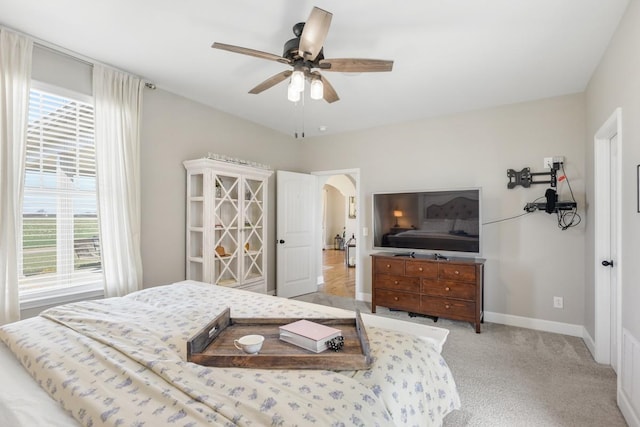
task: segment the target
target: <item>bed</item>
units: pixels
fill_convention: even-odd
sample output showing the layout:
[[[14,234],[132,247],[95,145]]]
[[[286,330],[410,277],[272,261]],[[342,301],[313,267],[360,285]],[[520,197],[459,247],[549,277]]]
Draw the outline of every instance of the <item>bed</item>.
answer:
[[[0,381],[3,385],[0,395],[0,425],[23,426],[43,425],[52,426],[108,426],[293,425],[360,425],[364,426],[441,425],[445,415],[461,406],[453,377],[440,353],[448,330],[363,314],[374,362],[369,370],[347,371],[253,369],[208,367],[186,362],[186,341],[226,307],[230,307],[232,317],[353,317],[353,312],[192,281],[184,281],[139,291],[123,297],[67,304],[44,311],[39,316],[0,327]]]

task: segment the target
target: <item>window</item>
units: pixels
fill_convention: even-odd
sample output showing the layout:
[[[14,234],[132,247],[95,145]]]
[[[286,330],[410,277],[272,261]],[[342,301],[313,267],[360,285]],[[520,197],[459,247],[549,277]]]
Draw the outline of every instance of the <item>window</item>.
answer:
[[[21,253],[19,257],[19,282],[21,302],[47,297],[103,289],[103,280],[97,208],[96,175],[94,132],[94,112],[91,99],[80,95],[71,95],[52,88],[40,89],[40,85],[35,85],[30,94],[24,189],[22,213]]]

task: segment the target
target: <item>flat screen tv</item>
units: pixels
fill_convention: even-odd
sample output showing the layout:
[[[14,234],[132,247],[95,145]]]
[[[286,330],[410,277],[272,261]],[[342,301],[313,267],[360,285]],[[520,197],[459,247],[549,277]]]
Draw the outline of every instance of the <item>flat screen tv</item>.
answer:
[[[445,256],[480,256],[482,239],[481,204],[481,188],[466,188],[464,189],[453,189],[380,193],[373,193],[373,227],[374,249],[392,251],[402,254],[413,253],[437,254]]]

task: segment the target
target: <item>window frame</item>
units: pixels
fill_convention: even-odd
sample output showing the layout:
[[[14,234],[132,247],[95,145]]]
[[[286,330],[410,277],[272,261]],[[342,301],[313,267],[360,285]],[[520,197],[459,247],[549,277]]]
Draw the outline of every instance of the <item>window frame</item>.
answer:
[[[104,297],[104,272],[100,280],[96,283],[87,284],[85,283],[77,283],[84,281],[80,278],[75,279],[67,286],[53,289],[51,288],[26,290],[21,289],[22,279],[18,281],[20,306],[21,310],[25,310],[54,305],[85,299],[92,299]],[[36,80],[32,80],[30,89],[36,90],[48,93],[52,95],[70,99],[77,102],[95,105],[92,96]],[[19,244],[19,267],[22,268],[23,245],[22,240],[24,232],[23,229],[23,206],[20,206],[20,217]],[[24,198],[25,188],[23,188],[22,198]],[[98,191],[96,187],[96,200]],[[94,127],[95,125],[95,114],[94,116]]]

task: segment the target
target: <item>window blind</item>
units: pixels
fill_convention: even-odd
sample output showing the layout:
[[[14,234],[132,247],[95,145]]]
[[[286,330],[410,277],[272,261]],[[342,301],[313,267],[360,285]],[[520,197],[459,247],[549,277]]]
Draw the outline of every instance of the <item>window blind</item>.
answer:
[[[95,149],[94,138],[94,112],[91,104],[64,96],[32,88],[30,95],[23,202],[20,265],[20,295],[60,289],[67,289],[79,286],[93,288],[102,287],[103,281],[97,206]]]

